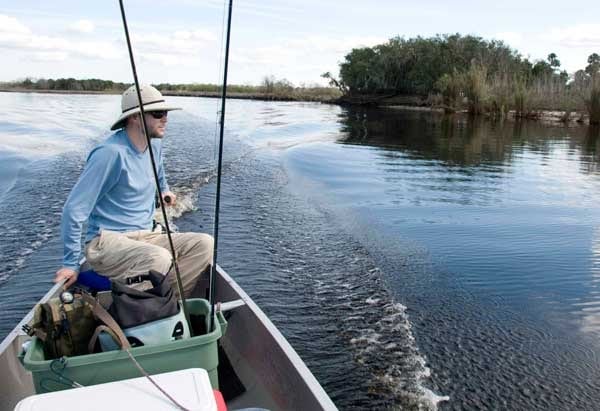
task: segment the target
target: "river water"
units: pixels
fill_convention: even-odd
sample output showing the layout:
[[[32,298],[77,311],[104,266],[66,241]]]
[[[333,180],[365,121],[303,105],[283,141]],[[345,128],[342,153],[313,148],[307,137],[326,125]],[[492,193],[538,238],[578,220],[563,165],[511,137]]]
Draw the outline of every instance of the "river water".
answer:
[[[597,130],[584,127],[557,127],[528,122],[503,122],[398,110],[361,110],[309,103],[290,103],[231,100],[228,104],[219,256],[221,264],[257,302],[292,344],[340,409],[599,409],[600,400],[600,206],[598,158],[600,142]],[[62,257],[58,229],[62,204],[80,172],[90,148],[107,137],[107,128],[118,114],[119,96],[56,95],[0,93],[0,320],[0,337],[5,336],[48,288]],[[216,129],[218,100],[196,98],[170,98],[185,110],[170,113],[164,156],[169,180],[180,201],[173,220],[180,230],[212,232]]]

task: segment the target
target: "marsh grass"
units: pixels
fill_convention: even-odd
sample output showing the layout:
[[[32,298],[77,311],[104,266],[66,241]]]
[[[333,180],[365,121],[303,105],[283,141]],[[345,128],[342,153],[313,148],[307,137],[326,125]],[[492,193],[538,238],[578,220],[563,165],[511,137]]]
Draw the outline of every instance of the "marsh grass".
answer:
[[[600,74],[598,74],[593,77],[591,81],[589,93],[585,101],[585,105],[587,109],[589,116],[589,120],[590,124],[596,125],[600,124]]]
[[[451,74],[444,75],[436,85],[439,92],[439,98],[430,97],[429,101],[434,102],[443,100],[442,106],[447,112],[457,111],[466,106],[470,114],[485,114],[501,118],[506,116],[512,111],[516,117],[534,119],[542,117],[545,111],[556,111],[555,115],[560,121],[567,122],[572,118],[572,113],[588,110],[593,121],[600,121],[600,80],[595,83],[596,87],[592,87],[591,92],[586,87],[584,92],[580,89],[568,85],[556,75],[550,75],[534,78],[505,73],[497,73],[490,77],[485,66],[475,62],[467,72],[461,73],[455,71]],[[588,93],[584,103],[581,93]]]
[[[487,108],[489,96],[489,89],[487,79],[487,69],[484,65],[478,64],[472,64],[469,70],[464,77],[464,85],[465,95],[468,100],[468,111],[472,114],[481,114],[487,111]]]
[[[317,85],[302,85],[298,87],[285,79],[277,79],[272,76],[265,76],[259,86],[247,85],[228,85],[227,89],[229,97],[234,98],[241,98],[265,100],[298,101],[332,101],[342,96],[341,90],[334,87],[325,87]],[[169,94],[207,96],[216,97],[221,95],[222,87],[218,85],[208,84],[190,84],[174,85],[164,84],[159,89],[165,93]]]
[[[508,114],[513,104],[515,97],[512,88],[512,83],[510,77],[505,74],[501,74],[493,77],[492,79],[488,80],[488,93],[489,97],[488,99],[487,108],[492,116],[504,117]]]
[[[440,105],[443,107],[445,112],[450,113],[458,111],[462,109],[462,102],[464,98],[464,94],[463,90],[464,86],[464,76],[455,69],[452,74],[444,74],[437,82],[436,86],[441,92],[439,97],[434,96],[430,96],[430,101],[435,105]]]
[[[590,124],[600,124],[600,88],[595,88],[590,91],[590,98],[586,102],[586,104],[590,118]]]

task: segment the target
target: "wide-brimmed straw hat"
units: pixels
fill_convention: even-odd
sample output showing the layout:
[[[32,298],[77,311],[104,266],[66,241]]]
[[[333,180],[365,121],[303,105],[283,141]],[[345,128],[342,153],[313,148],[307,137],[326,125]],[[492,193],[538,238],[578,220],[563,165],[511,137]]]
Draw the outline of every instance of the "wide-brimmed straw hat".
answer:
[[[148,85],[140,85],[140,92],[145,112],[156,111],[164,111],[179,110],[181,108],[168,105],[165,101],[163,95],[155,87]],[[122,113],[116,122],[112,125],[111,130],[115,130],[124,127],[126,118],[141,111],[138,102],[138,97],[135,85],[129,88],[123,93],[121,105]]]

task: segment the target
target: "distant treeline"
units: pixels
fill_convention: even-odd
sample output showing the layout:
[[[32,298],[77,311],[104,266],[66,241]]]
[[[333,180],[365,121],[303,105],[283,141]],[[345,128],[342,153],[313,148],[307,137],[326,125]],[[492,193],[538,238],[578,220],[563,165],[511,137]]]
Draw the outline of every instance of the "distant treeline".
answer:
[[[518,116],[535,117],[540,110],[561,110],[566,112],[566,118],[573,111],[589,111],[591,122],[600,122],[600,56],[595,53],[589,56],[586,66],[571,75],[562,69],[559,57],[554,53],[549,53],[547,60],[530,61],[502,42],[494,40],[488,41],[479,37],[454,34],[427,38],[419,37],[407,39],[400,37],[392,38],[386,43],[370,47],[353,49],[340,65],[339,79],[334,78],[329,72],[322,74],[350,100],[369,96],[416,95],[423,96],[428,103],[443,107],[448,111],[467,110],[473,114],[488,113],[504,115],[513,109]]]
[[[72,78],[46,79],[35,79],[27,78],[21,81],[17,81],[4,83],[0,84],[6,88],[20,88],[30,90],[44,90],[67,91],[93,91],[97,92],[104,91],[124,91],[130,84],[115,82],[109,80],[91,79],[87,79],[79,80]]]
[[[190,92],[220,93],[222,90],[222,85],[200,83],[186,84],[179,84],[161,83],[154,86],[161,91]],[[254,93],[258,91],[260,87],[248,85],[241,85],[229,84],[227,88],[228,92],[237,93]]]
[[[248,85],[227,85],[227,92],[249,98],[266,99],[295,100],[328,101],[337,98],[342,94],[334,87],[324,87],[317,85],[297,87],[286,79],[277,79],[273,76],[265,76],[259,86]],[[26,90],[80,92],[93,92],[120,93],[130,87],[132,83],[123,83],[97,79],[86,79],[80,80],[72,78],[46,79],[38,79],[26,78],[26,80],[0,83],[0,88],[16,90]],[[153,85],[165,94],[186,95],[220,95],[223,86],[212,84],[179,84],[162,83]]]

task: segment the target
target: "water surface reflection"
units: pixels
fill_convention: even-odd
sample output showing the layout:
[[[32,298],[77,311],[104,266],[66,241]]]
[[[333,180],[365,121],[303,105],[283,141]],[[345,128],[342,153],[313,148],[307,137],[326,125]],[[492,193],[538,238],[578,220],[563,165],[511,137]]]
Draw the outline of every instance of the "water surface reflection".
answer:
[[[384,272],[395,297],[406,306],[417,337],[417,344],[425,355],[432,370],[433,390],[452,397],[442,408],[461,409],[501,408],[516,409],[594,409],[600,398],[600,339],[600,302],[598,284],[598,228],[600,224],[600,196],[598,192],[598,130],[593,128],[556,126],[526,121],[495,122],[488,119],[386,109],[347,109],[338,116],[342,134],[337,145],[321,145],[318,150],[301,148],[290,153],[290,169],[314,181],[314,199],[333,209],[339,223],[368,249]]]

